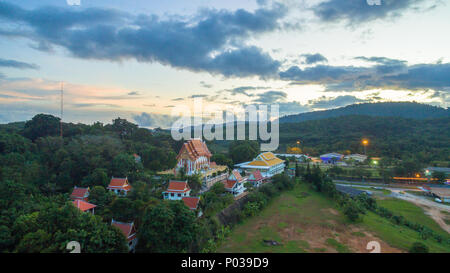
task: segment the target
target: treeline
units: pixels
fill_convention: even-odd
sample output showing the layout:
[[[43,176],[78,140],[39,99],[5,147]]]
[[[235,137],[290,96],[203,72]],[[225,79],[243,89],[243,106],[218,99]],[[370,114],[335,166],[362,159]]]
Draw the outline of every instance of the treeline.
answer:
[[[443,108],[430,105],[413,102],[380,102],[376,103],[366,103],[354,104],[335,109],[303,113],[295,115],[291,115],[280,118],[280,123],[291,123],[330,118],[342,116],[355,115],[380,116],[387,117],[398,117],[416,119],[426,119],[433,118],[450,117],[450,110]]]
[[[154,172],[172,168],[176,163],[176,152],[183,143],[173,141],[169,134],[161,131],[153,132],[120,118],[116,119],[110,124],[95,123],[91,125],[63,123],[63,137],[60,136],[60,119],[50,115],[39,114],[28,122],[0,125],[0,252],[67,252],[66,243],[70,241],[79,241],[82,246],[81,252],[120,252],[127,251],[126,243],[123,236],[117,228],[111,227],[111,219],[122,221],[134,221],[139,226],[150,207],[160,203],[161,192],[165,189],[165,179],[154,180]],[[74,186],[91,188],[89,202],[97,205],[95,216],[87,213],[81,213],[70,202],[69,196]],[[112,176],[128,178],[134,189],[125,199],[105,190]],[[138,154],[142,159],[135,158],[133,154]]]

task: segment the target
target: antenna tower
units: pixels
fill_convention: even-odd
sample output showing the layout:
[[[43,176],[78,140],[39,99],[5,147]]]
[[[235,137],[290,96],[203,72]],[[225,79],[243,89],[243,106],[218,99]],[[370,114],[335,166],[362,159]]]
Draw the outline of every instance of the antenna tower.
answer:
[[[60,133],[61,139],[63,136],[63,110],[64,94],[64,82],[61,82],[61,96],[60,103],[61,101],[60,110],[61,110],[60,115]]]

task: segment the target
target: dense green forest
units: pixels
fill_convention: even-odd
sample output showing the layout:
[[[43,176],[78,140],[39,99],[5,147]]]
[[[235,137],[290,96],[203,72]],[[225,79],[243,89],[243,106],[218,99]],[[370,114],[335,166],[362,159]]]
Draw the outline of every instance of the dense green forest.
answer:
[[[450,117],[450,110],[439,107],[413,102],[380,102],[378,103],[367,103],[355,104],[335,109],[317,111],[286,116],[280,118],[280,123],[294,123],[311,120],[323,119],[342,116],[353,115],[382,116],[380,117],[399,117],[415,119],[424,119],[433,118]]]
[[[341,117],[280,125],[280,150],[285,151],[286,145],[294,145],[299,139],[304,152],[316,155],[329,152],[356,153],[363,153],[361,138],[366,138],[370,141],[366,151],[369,156],[384,157],[399,159],[412,159],[426,163],[430,163],[434,161],[450,161],[450,118],[443,118],[419,120],[389,117],[347,116]]]

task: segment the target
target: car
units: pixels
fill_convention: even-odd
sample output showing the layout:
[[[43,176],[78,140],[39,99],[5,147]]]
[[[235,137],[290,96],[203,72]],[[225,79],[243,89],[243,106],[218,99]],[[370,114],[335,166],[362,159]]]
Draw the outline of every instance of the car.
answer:
[[[438,198],[435,198],[435,201],[439,203],[442,203],[442,200]]]

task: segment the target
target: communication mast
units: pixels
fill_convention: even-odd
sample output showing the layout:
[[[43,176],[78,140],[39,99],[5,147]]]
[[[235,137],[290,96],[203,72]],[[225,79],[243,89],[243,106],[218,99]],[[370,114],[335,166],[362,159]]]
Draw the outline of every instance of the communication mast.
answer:
[[[64,82],[61,82],[61,94],[60,103],[61,101],[60,110],[60,136],[62,139],[63,135],[63,110],[64,94]]]

